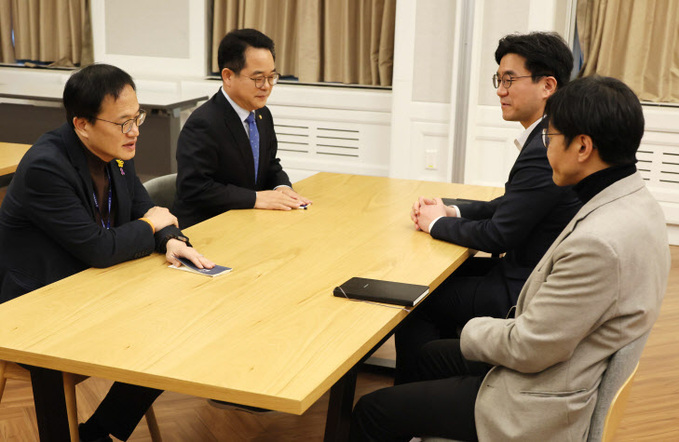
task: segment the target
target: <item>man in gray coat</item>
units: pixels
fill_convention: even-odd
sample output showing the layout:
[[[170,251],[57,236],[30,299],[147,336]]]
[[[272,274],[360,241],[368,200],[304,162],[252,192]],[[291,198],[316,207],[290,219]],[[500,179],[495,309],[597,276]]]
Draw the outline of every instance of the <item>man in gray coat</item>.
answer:
[[[549,98],[545,111],[550,123],[543,136],[556,185],[573,185],[584,206],[560,234],[533,271],[519,295],[515,318],[503,319],[484,317],[471,319],[463,329],[460,339],[435,341],[424,347],[419,366],[420,381],[380,390],[362,398],[355,408],[352,423],[352,440],[408,441],[411,436],[442,436],[461,440],[586,441],[600,381],[611,355],[650,330],[659,313],[670,268],[669,250],[663,211],[648,190],[635,166],[635,156],[644,131],[643,113],[637,96],[619,80],[603,77],[588,77],[572,82]]]

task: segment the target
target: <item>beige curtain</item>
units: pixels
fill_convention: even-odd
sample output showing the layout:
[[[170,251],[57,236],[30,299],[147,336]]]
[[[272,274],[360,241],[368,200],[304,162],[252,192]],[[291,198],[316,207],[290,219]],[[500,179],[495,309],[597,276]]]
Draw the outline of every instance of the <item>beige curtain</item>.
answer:
[[[12,41],[12,15],[11,0],[0,0],[0,62],[5,63],[14,63],[16,59],[14,55],[14,49]]]
[[[213,14],[212,51],[212,72],[219,72],[217,54],[219,44],[224,35],[233,29],[246,28],[254,28],[260,30],[274,40],[276,49],[276,63],[278,71],[285,73],[296,72],[297,59],[295,50],[297,37],[295,30],[297,5],[305,1],[291,0],[215,0]]]
[[[577,11],[577,23],[584,61],[580,76],[595,74],[615,77],[625,82],[635,91],[641,100],[660,102],[679,102],[679,0],[647,0],[643,1],[623,0],[578,0]]]
[[[213,0],[212,71],[218,71],[217,54],[219,42],[228,31],[239,28],[256,28],[271,37],[276,45],[276,68],[284,75],[295,75],[302,82],[335,82],[353,84],[390,86],[392,78],[395,11],[395,0]]]
[[[50,62],[56,66],[86,65],[93,63],[92,36],[90,17],[90,0],[11,0],[11,11],[15,40],[14,50],[16,59],[46,62]]]

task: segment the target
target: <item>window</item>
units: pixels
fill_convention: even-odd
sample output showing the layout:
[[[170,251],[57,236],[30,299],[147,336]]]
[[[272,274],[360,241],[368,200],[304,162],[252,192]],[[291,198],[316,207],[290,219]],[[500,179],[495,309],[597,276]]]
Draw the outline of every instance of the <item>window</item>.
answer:
[[[67,67],[90,64],[93,60],[92,47],[92,37],[89,10],[90,0],[55,0],[51,1],[29,0],[16,1],[8,0],[0,0],[0,62],[9,64],[40,65]]]
[[[670,102],[679,103],[679,79],[677,75],[679,71],[679,2],[662,0],[649,0],[641,2],[614,2],[602,0],[578,0],[577,25],[584,61],[580,74],[584,76],[596,74],[618,78],[635,91],[641,100],[656,102]]]
[[[276,63],[278,71],[285,77],[292,77],[304,83],[325,82],[390,87],[392,82],[394,35],[396,0],[262,0],[255,2],[245,2],[237,0],[212,0],[213,21],[211,46],[212,52],[211,72],[218,73],[217,54],[219,43],[225,34],[231,30],[241,28],[255,28],[266,34],[274,40],[276,47]]]

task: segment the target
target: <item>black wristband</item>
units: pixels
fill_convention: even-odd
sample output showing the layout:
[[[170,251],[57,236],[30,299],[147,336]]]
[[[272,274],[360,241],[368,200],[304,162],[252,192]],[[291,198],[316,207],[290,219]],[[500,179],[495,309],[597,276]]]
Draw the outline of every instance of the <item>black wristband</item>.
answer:
[[[167,246],[167,242],[172,239],[176,239],[183,242],[187,244],[187,246],[192,247],[189,241],[189,238],[185,236],[182,234],[176,234],[172,233],[165,236],[160,240],[159,247],[166,252],[167,251],[166,246]]]
[[[167,242],[171,239],[177,239],[184,242],[191,247],[188,237],[183,234],[180,229],[173,225],[170,225],[156,232],[154,236],[155,242],[155,250],[160,253],[166,253],[166,248]]]

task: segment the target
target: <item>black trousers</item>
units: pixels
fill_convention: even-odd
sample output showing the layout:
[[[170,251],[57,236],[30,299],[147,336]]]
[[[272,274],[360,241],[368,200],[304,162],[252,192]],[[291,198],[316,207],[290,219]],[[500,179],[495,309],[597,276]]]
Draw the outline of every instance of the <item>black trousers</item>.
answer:
[[[115,382],[95,412],[86,423],[103,430],[121,440],[127,440],[156,398],[161,394],[162,390]],[[35,400],[36,412],[48,417],[45,422],[39,422],[39,428],[41,440],[59,440],[58,434],[67,433],[66,414],[64,407],[54,407],[57,403],[65,404],[62,373],[58,371],[37,367],[22,365],[30,370],[32,379]]]
[[[162,393],[162,390],[158,390],[150,388],[117,382],[115,382],[104,399],[87,422],[95,422],[101,428],[105,429],[110,434],[121,440],[127,440],[130,436],[156,398]]]
[[[522,286],[522,281],[517,284],[508,283],[501,271],[499,258],[471,258],[462,265],[407,317],[395,332],[396,362],[395,385],[411,382],[415,379],[420,350],[424,344],[434,340],[456,338],[459,330],[472,318],[480,316],[505,317],[515,303]]]
[[[478,440],[474,419],[474,407],[477,394],[484,376],[492,366],[484,363],[469,361],[462,356],[459,339],[431,341],[423,347],[418,372],[419,381],[382,389],[362,397],[353,410],[350,434],[350,440],[355,442],[370,441],[408,441],[413,437],[433,436],[473,441]]]

